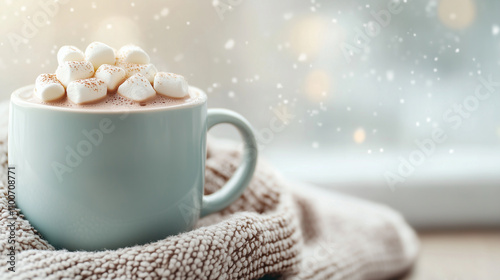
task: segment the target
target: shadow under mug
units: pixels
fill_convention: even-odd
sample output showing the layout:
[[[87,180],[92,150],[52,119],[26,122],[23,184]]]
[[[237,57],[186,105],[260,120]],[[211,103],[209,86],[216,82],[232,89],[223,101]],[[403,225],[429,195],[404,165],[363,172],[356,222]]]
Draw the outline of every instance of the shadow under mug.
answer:
[[[72,250],[103,250],[143,244],[193,229],[199,218],[225,208],[240,196],[254,174],[257,158],[257,146],[250,124],[241,116],[231,111],[223,109],[207,109],[207,98],[205,92],[191,86],[190,93],[198,95],[198,102],[160,108],[149,107],[119,111],[96,111],[31,103],[21,97],[33,92],[33,85],[16,90],[11,96],[9,130],[9,165],[16,168],[16,202],[22,213],[50,244],[57,248]],[[210,195],[204,195],[206,144],[206,130],[219,123],[228,123],[234,125],[242,135],[244,146],[242,162],[231,179],[218,191]]]

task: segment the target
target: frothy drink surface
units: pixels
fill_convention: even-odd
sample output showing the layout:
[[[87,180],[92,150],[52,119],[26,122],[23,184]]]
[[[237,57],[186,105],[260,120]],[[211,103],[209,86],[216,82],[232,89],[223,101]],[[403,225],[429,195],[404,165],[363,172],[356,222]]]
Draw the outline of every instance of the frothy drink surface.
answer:
[[[156,108],[179,107],[196,105],[205,101],[206,97],[202,91],[194,87],[189,87],[189,95],[182,98],[172,98],[160,95],[156,95],[153,99],[145,102],[134,102],[115,93],[109,93],[102,99],[95,103],[79,105],[72,102],[66,97],[56,101],[50,102],[45,102],[37,98],[33,94],[33,87],[26,87],[15,93],[19,99],[31,103],[38,104],[49,107],[56,107],[73,108],[83,110],[104,112],[109,111],[120,111],[132,109],[136,109],[141,110],[151,108]]]

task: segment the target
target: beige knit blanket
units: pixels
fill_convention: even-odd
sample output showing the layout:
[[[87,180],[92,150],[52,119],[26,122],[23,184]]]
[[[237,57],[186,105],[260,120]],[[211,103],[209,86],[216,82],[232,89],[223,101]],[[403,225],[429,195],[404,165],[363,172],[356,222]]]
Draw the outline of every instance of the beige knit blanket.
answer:
[[[258,165],[254,178],[241,198],[222,212],[201,219],[195,230],[145,245],[100,252],[72,252],[56,250],[41,237],[28,221],[21,217],[17,218],[15,272],[7,271],[8,231],[6,188],[7,148],[7,108],[4,102],[0,107],[0,238],[1,262],[0,279],[257,279],[263,277],[293,279],[392,279],[408,270],[416,259],[418,244],[415,234],[398,213],[386,207],[304,185],[297,185],[286,181],[262,161]],[[218,147],[216,141],[209,139],[205,193],[212,193],[221,187],[232,175],[239,163],[239,152]]]

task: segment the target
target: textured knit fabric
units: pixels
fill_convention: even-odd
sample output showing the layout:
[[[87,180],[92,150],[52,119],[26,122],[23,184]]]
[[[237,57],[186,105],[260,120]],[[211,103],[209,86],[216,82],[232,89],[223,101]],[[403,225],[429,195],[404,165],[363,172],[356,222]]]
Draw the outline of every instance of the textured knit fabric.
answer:
[[[224,210],[200,220],[196,229],[149,244],[110,251],[90,252],[71,252],[53,249],[22,216],[18,216],[16,234],[16,261],[15,272],[7,271],[8,233],[6,186],[7,152],[7,106],[0,103],[0,241],[1,261],[0,279],[256,279],[264,277],[291,279],[392,279],[410,268],[416,258],[418,245],[414,232],[395,211],[382,206],[304,185],[292,184],[279,176],[266,164],[260,161],[253,179],[241,198]],[[240,152],[219,147],[214,139],[209,139],[205,193],[211,193],[219,189],[232,175],[239,163]]]

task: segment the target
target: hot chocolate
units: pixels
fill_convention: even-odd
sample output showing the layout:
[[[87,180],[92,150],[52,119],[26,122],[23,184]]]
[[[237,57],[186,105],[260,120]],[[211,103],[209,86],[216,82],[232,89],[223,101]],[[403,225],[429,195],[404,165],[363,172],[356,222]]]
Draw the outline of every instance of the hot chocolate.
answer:
[[[89,45],[84,52],[73,46],[62,46],[57,55],[58,66],[55,73],[41,74],[36,80],[34,90],[30,93],[29,89],[20,91],[17,97],[27,102],[43,105],[59,107],[84,109],[102,111],[121,111],[125,108],[151,108],[180,106],[202,102],[205,98],[203,93],[195,88],[189,86],[184,77],[177,74],[158,71],[154,65],[150,63],[149,55],[138,46],[128,45],[116,50],[105,44],[98,42],[94,42]]]

